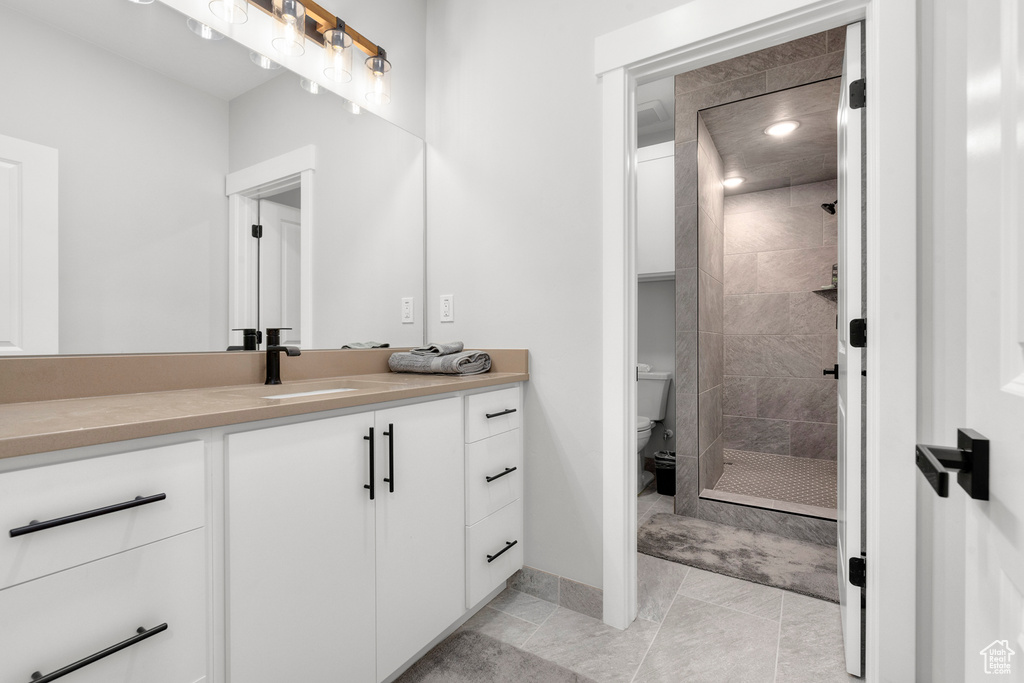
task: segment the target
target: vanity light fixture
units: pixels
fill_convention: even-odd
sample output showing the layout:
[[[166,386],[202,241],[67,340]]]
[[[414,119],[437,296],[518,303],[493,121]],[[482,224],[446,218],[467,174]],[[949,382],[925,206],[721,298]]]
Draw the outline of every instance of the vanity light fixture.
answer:
[[[316,95],[321,92],[321,86],[316,82],[309,79],[302,78],[300,81],[300,87],[307,92],[311,94]]]
[[[280,65],[267,57],[255,51],[250,51],[249,55],[252,62],[261,68],[268,70],[280,69]]]
[[[219,40],[225,37],[224,35],[214,30],[207,25],[192,18],[188,18],[186,23],[189,29],[199,37],[208,40]]]
[[[387,59],[386,51],[378,45],[378,53],[367,58],[365,62],[366,66],[367,86],[366,99],[370,102],[376,104],[388,104],[392,100],[390,95],[391,89],[390,76],[391,64]]]
[[[247,0],[210,0],[209,7],[212,13],[220,19],[231,24],[241,24],[246,22],[248,18],[248,4]]]
[[[299,0],[273,0],[273,16],[275,20],[274,36],[272,40],[273,47],[282,54],[290,56],[299,56],[304,54],[306,8]]]
[[[800,122],[793,120],[788,120],[775,123],[767,127],[764,131],[764,133],[771,136],[780,137],[790,134],[800,126]]]
[[[729,188],[733,188],[737,187],[743,183],[745,179],[742,177],[732,177],[723,180],[722,183],[724,187]]]
[[[336,28],[325,30],[323,34],[324,41],[325,61],[324,73],[327,78],[335,82],[344,83],[352,80],[352,54],[350,48],[354,41],[345,31],[345,22],[338,18]]]

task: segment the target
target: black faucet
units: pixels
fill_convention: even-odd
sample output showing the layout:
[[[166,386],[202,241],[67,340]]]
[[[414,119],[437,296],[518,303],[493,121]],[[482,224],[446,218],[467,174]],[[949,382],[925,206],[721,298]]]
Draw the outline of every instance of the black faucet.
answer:
[[[289,330],[292,328],[267,328],[267,352],[266,371],[267,371],[265,384],[270,385],[281,384],[280,373],[280,359],[279,354],[282,350],[289,356],[298,356],[302,354],[298,347],[280,345],[280,332],[283,330]]]
[[[235,328],[231,331],[243,331],[243,346],[228,346],[227,351],[240,350],[258,350],[258,345],[262,343],[262,332],[254,328]]]

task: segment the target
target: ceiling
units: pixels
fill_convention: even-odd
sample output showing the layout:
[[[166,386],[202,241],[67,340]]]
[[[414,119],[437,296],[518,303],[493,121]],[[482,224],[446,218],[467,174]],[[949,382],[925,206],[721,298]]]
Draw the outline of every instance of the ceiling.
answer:
[[[837,175],[837,111],[839,104],[841,79],[836,78],[703,110],[699,113],[723,160],[724,178],[739,176],[746,179],[738,188],[725,188],[725,195],[733,195],[835,179]],[[781,120],[796,120],[802,125],[787,136],[777,137],[763,133],[768,126]]]

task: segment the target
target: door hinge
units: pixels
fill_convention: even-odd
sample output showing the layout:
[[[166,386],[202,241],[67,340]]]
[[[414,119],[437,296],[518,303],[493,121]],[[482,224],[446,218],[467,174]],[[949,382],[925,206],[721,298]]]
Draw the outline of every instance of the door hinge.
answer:
[[[263,235],[263,226],[258,224],[252,224],[252,237],[257,239],[261,239]]]
[[[853,585],[862,588],[866,588],[866,557],[851,557],[849,560],[849,582]]]
[[[849,342],[852,347],[863,348],[867,346],[867,340],[866,319],[862,318],[850,320],[849,329]]]
[[[859,79],[850,83],[849,90],[849,98],[850,108],[855,109],[865,108],[866,104],[866,84],[865,79]]]

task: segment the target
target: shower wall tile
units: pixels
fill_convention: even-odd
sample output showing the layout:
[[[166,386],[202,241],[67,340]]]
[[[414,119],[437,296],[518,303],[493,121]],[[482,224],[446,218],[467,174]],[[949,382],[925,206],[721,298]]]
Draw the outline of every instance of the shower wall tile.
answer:
[[[677,97],[675,109],[675,124],[674,139],[677,145],[683,143],[697,140],[698,136],[698,114],[696,106],[687,97],[681,98]]]
[[[675,210],[675,269],[694,268],[698,266],[698,207],[692,204],[682,206],[677,206]]]
[[[731,335],[770,334],[784,334],[790,330],[791,295],[786,293],[726,295],[724,299],[724,330]]]
[[[698,329],[702,331],[723,333],[723,284],[709,275],[698,270],[698,295],[699,299],[698,310]]]
[[[756,417],[757,378],[725,375],[723,383],[723,415]],[[728,419],[724,417],[723,429],[727,433],[728,429],[725,425]]]
[[[829,460],[835,460],[837,456],[837,424],[830,423],[792,422],[790,431],[791,449],[790,455],[799,457]]]
[[[698,363],[699,391],[704,392],[723,383],[723,334],[700,332],[698,342],[699,346]]]
[[[741,56],[678,75],[675,80],[675,92],[677,96],[714,85],[788,64],[805,60],[814,56],[824,54],[827,49],[827,35],[823,32],[817,34]]]
[[[783,455],[791,455],[791,422],[783,420],[773,420],[727,415],[723,419],[723,436],[724,448],[732,450]]]
[[[748,254],[724,255],[724,294],[729,295],[755,293],[757,289],[757,254],[752,253]]]
[[[698,332],[694,330],[677,330],[676,335],[675,364],[676,364],[675,379],[677,393],[698,394]]]
[[[834,245],[838,244],[838,216],[825,213],[823,220],[823,245]]]
[[[845,50],[846,36],[847,26],[843,26],[828,30],[826,33],[827,47],[827,52],[841,52]]]
[[[835,202],[838,195],[837,180],[833,179],[820,182],[796,186],[792,187],[791,203],[793,207],[804,206],[812,206],[820,209],[822,204]],[[822,210],[821,215],[829,215]]]
[[[722,389],[720,385],[698,395],[698,449],[702,454],[722,433]]]
[[[793,515],[778,511],[733,504],[716,500],[700,499],[696,517],[744,528],[754,531],[774,533],[789,538],[833,546],[837,543],[836,521]]]
[[[697,447],[698,423],[698,413],[697,408],[698,398],[697,394],[685,394],[677,391],[676,398],[676,426],[677,430],[676,447],[677,456],[682,455],[697,457],[698,453]]]
[[[675,206],[679,207],[697,203],[697,177],[698,173],[697,150],[697,140],[693,140],[675,145]]]
[[[687,104],[698,110],[752,97],[766,93],[766,73],[762,72],[720,83],[686,93]]]
[[[831,246],[812,249],[802,249],[789,251],[763,252],[758,254],[758,269],[757,274],[758,292],[790,292],[811,291],[830,284],[832,266],[836,261],[837,255],[836,248]]]
[[[817,205],[773,209],[728,215],[725,220],[725,252],[731,254],[809,248],[822,246],[824,211]]]
[[[699,491],[699,461],[696,455],[681,456],[677,451],[676,464],[676,493],[674,499],[674,513],[678,515],[694,516],[697,510]]]
[[[768,71],[766,83],[768,92],[789,88],[831,78],[840,77],[842,73],[843,59],[843,52],[835,52],[824,55],[774,69]]]
[[[837,362],[838,348],[838,343],[837,334],[834,333],[829,335],[821,335],[821,357],[823,369],[832,367]]]
[[[724,281],[724,254],[723,233],[703,207],[699,211],[699,268],[720,282]]]
[[[791,188],[787,187],[760,192],[726,196],[724,202],[724,214],[728,215],[779,208],[790,207]]]
[[[709,132],[700,114],[698,114],[698,145],[706,151],[712,163],[714,173],[720,180],[724,175],[724,170],[721,157]]]
[[[820,377],[820,363],[822,343],[818,335],[738,335],[726,334],[724,342],[724,374],[753,377],[804,377],[813,378]]]
[[[711,446],[701,454],[699,461],[700,490],[713,489],[724,472],[724,455],[722,442],[722,438],[718,437]]]
[[[698,274],[697,267],[676,269],[675,285],[676,289],[676,327],[677,331],[697,329],[697,308]]]
[[[813,422],[834,423],[836,419],[836,381],[832,379],[813,379],[774,377],[762,377],[758,382],[757,406],[759,417],[787,420]]]
[[[820,294],[812,292],[795,292],[789,295],[790,311],[789,309],[790,332],[798,334],[822,334],[823,332],[835,330],[837,309],[835,301]]]

